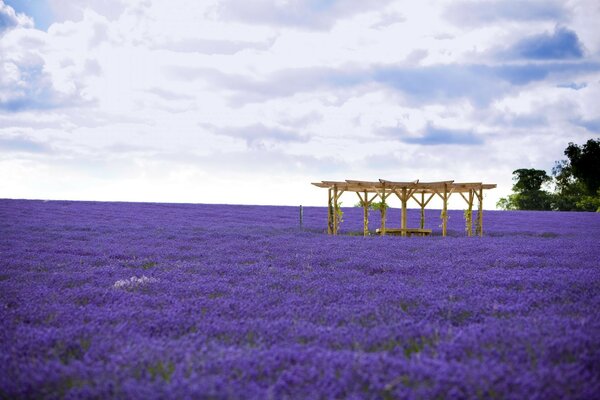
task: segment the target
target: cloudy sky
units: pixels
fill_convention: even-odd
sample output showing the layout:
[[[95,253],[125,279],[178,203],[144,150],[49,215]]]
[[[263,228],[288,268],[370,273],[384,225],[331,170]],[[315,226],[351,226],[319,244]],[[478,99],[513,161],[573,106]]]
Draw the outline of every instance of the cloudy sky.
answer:
[[[486,196],[486,208],[493,208],[498,198],[510,193],[512,170],[519,168],[551,169],[569,142],[581,143],[600,134],[600,3],[596,0],[568,1],[518,1],[218,0],[0,0],[0,198],[70,199],[252,204],[325,205],[326,191],[311,186],[310,181],[356,179],[485,181],[499,185]],[[459,197],[453,207],[464,208]]]

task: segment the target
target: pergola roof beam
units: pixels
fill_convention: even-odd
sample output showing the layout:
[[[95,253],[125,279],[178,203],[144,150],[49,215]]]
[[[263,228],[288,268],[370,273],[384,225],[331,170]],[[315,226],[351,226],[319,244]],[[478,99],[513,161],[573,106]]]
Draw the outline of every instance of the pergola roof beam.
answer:
[[[372,193],[379,193],[383,191],[386,193],[391,192],[394,190],[406,188],[415,190],[415,193],[434,193],[445,189],[454,193],[464,192],[465,193],[471,190],[486,189],[494,189],[498,185],[478,182],[455,182],[451,180],[434,182],[421,182],[417,180],[408,182],[391,181],[380,179],[379,182],[373,181],[348,180],[344,181],[324,181],[312,183],[312,185],[322,188],[332,188],[336,186],[339,190],[358,191],[362,191],[366,190]]]

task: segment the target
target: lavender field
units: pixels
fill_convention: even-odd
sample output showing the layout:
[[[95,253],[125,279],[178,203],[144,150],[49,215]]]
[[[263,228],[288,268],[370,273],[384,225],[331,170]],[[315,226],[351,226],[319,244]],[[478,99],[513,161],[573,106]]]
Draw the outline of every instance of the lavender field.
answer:
[[[600,393],[600,213],[485,212],[483,237],[465,238],[462,210],[450,211],[449,237],[440,237],[439,210],[428,211],[426,227],[435,230],[432,238],[362,237],[362,209],[346,208],[340,237],[326,236],[326,208],[304,208],[304,226],[299,228],[297,207],[285,207],[0,200],[0,398],[373,398],[470,398],[593,399]],[[391,210],[387,227],[399,226],[399,210]],[[418,211],[409,209],[409,226],[418,226]],[[379,222],[374,212],[371,219],[373,231]]]

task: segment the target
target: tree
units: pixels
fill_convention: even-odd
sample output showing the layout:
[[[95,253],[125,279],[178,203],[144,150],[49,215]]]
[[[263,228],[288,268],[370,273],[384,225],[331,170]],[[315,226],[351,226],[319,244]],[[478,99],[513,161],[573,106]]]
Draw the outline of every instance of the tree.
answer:
[[[531,169],[518,169],[513,172],[513,180],[515,183],[512,188],[514,193],[505,198],[500,199],[497,204],[498,207],[505,209],[532,210],[550,210],[552,205],[552,195],[548,192],[542,189],[542,185],[551,181],[551,177],[543,170]]]
[[[549,183],[551,179],[544,170],[528,169],[520,169],[513,171],[513,179],[515,183],[512,189],[514,193],[497,201],[497,207],[508,210],[543,210],[578,211],[595,211],[600,212],[600,139],[589,139],[584,145],[580,146],[570,142],[564,152],[568,160],[557,161],[552,171],[554,187],[554,194],[541,189],[543,185]]]
[[[600,211],[600,139],[590,139],[582,147],[570,142],[563,153],[570,159],[556,162],[555,166],[552,171],[554,176],[556,189],[554,204],[553,208],[563,211]]]
[[[584,184],[588,195],[596,195],[600,186],[600,139],[589,139],[582,147],[570,142],[564,153],[568,157],[572,171],[573,176]]]
[[[554,168],[552,170],[552,175],[554,176],[555,192],[553,208],[560,211],[573,211],[578,210],[577,203],[581,197],[585,195],[585,188],[582,183],[577,180],[573,175],[571,166],[567,160],[556,161]]]

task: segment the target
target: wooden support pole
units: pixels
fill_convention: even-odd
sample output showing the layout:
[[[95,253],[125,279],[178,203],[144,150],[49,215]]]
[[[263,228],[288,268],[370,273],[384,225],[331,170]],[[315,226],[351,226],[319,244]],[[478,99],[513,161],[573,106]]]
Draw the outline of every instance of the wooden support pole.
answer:
[[[338,202],[337,204],[338,196],[338,192],[337,185],[334,185],[333,194],[333,235],[337,235],[338,223]]]
[[[364,223],[363,231],[363,235],[364,237],[368,236],[369,232],[368,231],[368,206],[369,208],[368,194],[366,190],[364,192],[364,199],[363,203],[364,217],[363,223]]]
[[[474,190],[470,188],[469,192],[468,201],[468,206],[467,211],[465,216],[467,220],[466,219],[467,225],[467,237],[471,237],[473,233],[472,230],[472,212],[474,196]]]
[[[482,237],[483,235],[483,189],[481,186],[479,189],[478,201],[479,200],[478,208],[477,223],[477,228],[479,236]]]
[[[381,224],[380,231],[382,236],[386,235],[386,216],[387,212],[386,201],[387,196],[385,192],[385,186],[384,184],[382,191],[379,195],[381,199],[381,207],[380,211],[381,219]]]
[[[327,232],[329,236],[333,233],[333,213],[334,213],[332,201],[332,190],[330,187],[328,190],[328,228]]]
[[[420,229],[424,229],[425,219],[425,215],[424,211],[425,207],[425,194],[423,191],[421,194],[421,200],[420,205],[421,209],[420,220]]]
[[[448,191],[447,184],[444,184],[443,206],[442,213],[442,233],[443,237],[447,236],[447,209]]]
[[[402,205],[401,216],[401,228],[404,230],[407,228],[407,188],[402,188],[402,194],[401,201]],[[402,231],[401,236],[406,236],[406,232]]]
[[[384,198],[381,205],[382,207],[380,211],[381,217],[381,235],[386,235],[386,225],[387,211],[387,207],[385,202],[385,198]]]

